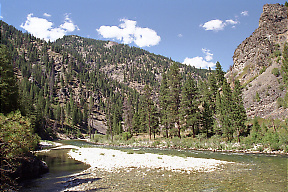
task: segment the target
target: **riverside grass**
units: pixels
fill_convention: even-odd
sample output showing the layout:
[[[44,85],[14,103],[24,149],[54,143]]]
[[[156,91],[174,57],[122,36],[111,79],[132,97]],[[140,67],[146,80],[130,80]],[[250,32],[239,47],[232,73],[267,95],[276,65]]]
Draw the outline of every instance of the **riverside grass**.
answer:
[[[205,150],[218,151],[241,152],[280,153],[287,153],[288,149],[287,142],[288,140],[283,133],[287,131],[281,129],[279,132],[275,133],[268,129],[264,134],[264,131],[260,131],[256,134],[252,132],[248,137],[240,137],[240,143],[233,141],[229,142],[223,138],[217,135],[212,136],[211,138],[207,138],[203,135],[199,135],[195,138],[185,137],[181,139],[177,137],[171,138],[166,138],[158,136],[150,141],[147,134],[143,134],[136,136],[134,136],[127,140],[122,138],[121,136],[114,136],[113,141],[107,138],[107,136],[101,135],[94,135],[90,141],[102,144],[114,146],[142,147],[161,148],[173,148],[184,149]],[[128,153],[142,153],[139,151],[131,151]]]

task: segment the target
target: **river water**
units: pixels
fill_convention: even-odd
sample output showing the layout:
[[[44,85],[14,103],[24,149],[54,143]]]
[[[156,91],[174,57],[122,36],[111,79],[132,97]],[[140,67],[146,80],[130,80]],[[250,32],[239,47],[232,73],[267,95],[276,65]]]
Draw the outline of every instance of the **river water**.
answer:
[[[188,173],[178,173],[169,171],[149,170],[141,170],[145,173],[145,177],[138,177],[140,170],[133,170],[128,172],[124,171],[120,173],[108,173],[102,171],[96,172],[99,179],[98,184],[103,191],[276,191],[287,191],[287,155],[249,154],[202,151],[188,150],[160,149],[141,148],[137,148],[147,153],[156,153],[166,155],[172,155],[201,158],[211,158],[235,163],[225,165],[220,169],[212,172],[187,174]],[[52,150],[47,153],[39,153],[39,157],[46,161],[51,171],[38,179],[26,182],[25,185],[21,191],[61,191],[69,186],[69,175],[83,170],[88,168],[88,166],[73,160],[67,157],[67,149]],[[77,140],[62,141],[63,144],[75,145],[85,147],[105,147]],[[109,147],[107,148],[119,149],[123,150],[123,147]]]

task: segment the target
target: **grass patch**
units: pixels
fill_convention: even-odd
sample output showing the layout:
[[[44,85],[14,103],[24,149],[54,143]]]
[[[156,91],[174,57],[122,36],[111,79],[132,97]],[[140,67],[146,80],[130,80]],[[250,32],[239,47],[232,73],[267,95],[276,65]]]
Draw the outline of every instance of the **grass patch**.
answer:
[[[72,152],[77,152],[79,150],[77,149],[72,149]]]
[[[133,150],[129,150],[128,149],[127,154],[134,154],[134,151]]]

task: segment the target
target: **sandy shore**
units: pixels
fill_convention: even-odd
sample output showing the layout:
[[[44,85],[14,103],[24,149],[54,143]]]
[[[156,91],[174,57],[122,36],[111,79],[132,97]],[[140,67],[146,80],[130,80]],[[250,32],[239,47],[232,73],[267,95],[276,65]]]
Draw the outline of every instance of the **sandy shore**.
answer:
[[[136,151],[132,154],[118,150],[98,148],[76,148],[71,150],[68,154],[71,158],[89,164],[93,168],[99,168],[108,171],[115,171],[115,169],[128,168],[139,168],[158,169],[162,169],[176,171],[184,171],[188,172],[197,171],[202,171],[206,172],[213,171],[219,168],[221,164],[222,165],[230,162],[211,159],[198,158],[188,157],[183,157],[163,155],[147,153],[143,154],[137,154]]]

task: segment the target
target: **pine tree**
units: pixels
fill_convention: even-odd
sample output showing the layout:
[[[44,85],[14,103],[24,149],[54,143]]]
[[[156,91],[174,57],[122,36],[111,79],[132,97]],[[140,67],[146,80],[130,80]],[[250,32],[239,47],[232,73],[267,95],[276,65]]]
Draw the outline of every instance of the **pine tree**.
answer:
[[[232,106],[233,112],[233,125],[235,129],[236,129],[238,142],[240,142],[240,134],[244,131],[245,127],[245,122],[247,119],[246,111],[243,104],[242,93],[241,86],[239,80],[235,80],[235,85],[232,96],[233,100],[233,108]]]
[[[169,134],[169,118],[168,109],[169,95],[169,90],[166,73],[163,73],[162,75],[162,79],[160,87],[160,94],[159,98],[160,106],[160,119],[161,125],[165,126],[164,127],[165,133],[166,138],[168,138]]]
[[[153,104],[152,106],[151,117],[151,131],[153,132],[154,138],[155,140],[156,134],[157,132],[158,134],[159,130],[159,115],[156,105]]]
[[[133,111],[133,107],[131,101],[131,100],[129,97],[128,100],[125,96],[123,104],[123,116],[125,124],[125,125],[127,128],[128,129],[124,131],[129,131],[132,135],[133,131],[132,125]]]
[[[5,45],[0,45],[0,75],[1,73],[0,82],[0,113],[8,113],[17,109],[18,107],[18,86],[16,77],[13,70],[12,61],[10,54],[7,49]]]
[[[217,91],[213,86],[215,86],[215,77],[214,79],[209,77],[210,81],[199,81],[198,86],[201,91],[201,96],[200,100],[201,104],[201,112],[200,116],[201,130],[206,134],[207,138],[209,135],[214,133],[213,127],[214,121],[213,114],[215,117],[216,105],[216,101]],[[216,90],[216,95],[214,92],[215,92]]]
[[[132,120],[132,128],[135,133],[139,133],[140,129],[140,124],[141,126],[139,114],[137,112],[135,113],[134,114]]]
[[[193,80],[190,74],[187,79],[182,88],[182,92],[181,105],[180,103],[181,109],[181,116],[183,127],[192,129],[193,137],[194,138],[195,138],[196,131],[195,133],[195,127],[197,123],[199,118],[198,103],[198,94],[196,84],[194,80],[194,78]]]
[[[180,102],[181,82],[181,78],[178,65],[175,63],[173,63],[170,68],[169,70],[168,77],[168,85],[170,90],[169,93],[169,97],[168,101],[169,101],[168,109],[169,119],[169,123],[174,124],[175,124],[175,127],[178,131],[178,137],[181,138],[181,134],[180,119]]]
[[[144,88],[144,111],[146,119],[145,123],[148,128],[149,138],[151,140],[152,131],[153,127],[153,119],[155,114],[153,110],[154,104],[151,98],[151,92],[152,90],[148,84],[146,84]]]
[[[213,74],[210,74],[208,78],[208,82],[209,90],[207,90],[211,93],[209,94],[210,96],[210,107],[212,111],[212,113],[215,113],[216,107],[216,98],[217,92],[219,88],[217,84],[217,82],[216,78],[215,73],[211,73]]]
[[[225,80],[224,74],[225,74],[220,63],[218,62],[216,62],[216,69],[215,67],[216,73],[216,78],[218,86],[219,87],[221,87],[223,84],[224,78]]]
[[[206,134],[207,139],[210,136],[208,135],[213,133],[213,128],[212,130],[213,124],[213,116],[212,109],[211,109],[209,104],[207,103],[209,102],[204,101],[202,105],[202,109],[203,108],[201,112],[201,122],[203,129],[203,130]]]
[[[233,126],[233,103],[232,92],[229,84],[225,78],[223,82],[223,88],[222,86],[223,92],[221,98],[221,105],[222,111],[221,109],[222,115],[222,123],[221,121],[222,129],[222,133],[227,137],[229,141],[233,138],[233,134],[235,130]]]
[[[283,75],[283,80],[287,87],[288,85],[288,43],[286,43],[284,47],[283,54],[282,53],[283,57],[282,64],[281,68],[283,73],[282,77]]]

